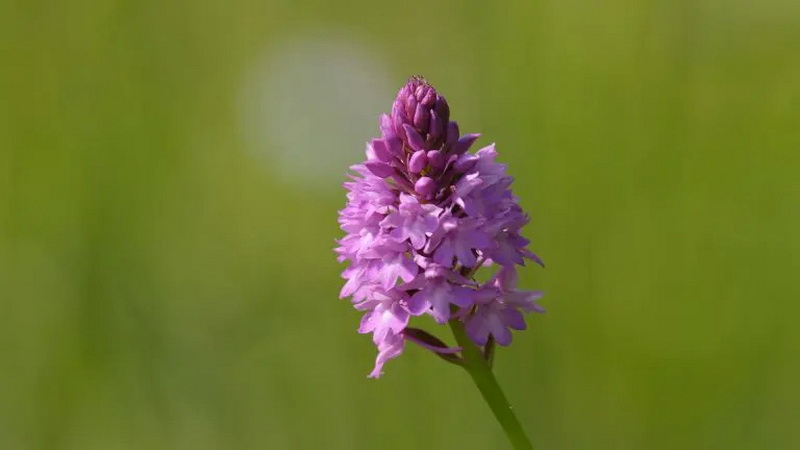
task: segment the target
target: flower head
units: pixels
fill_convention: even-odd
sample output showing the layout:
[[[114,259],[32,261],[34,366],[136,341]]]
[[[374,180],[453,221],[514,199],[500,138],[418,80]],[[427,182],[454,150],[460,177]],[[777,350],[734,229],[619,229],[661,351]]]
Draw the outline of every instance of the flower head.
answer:
[[[338,241],[338,260],[349,263],[342,276],[347,280],[340,294],[342,298],[350,297],[357,310],[366,311],[358,331],[372,334],[379,355],[370,377],[379,377],[386,361],[402,353],[406,337],[420,333],[403,333],[413,316],[430,315],[439,323],[455,320],[464,321],[470,339],[478,345],[488,345],[490,335],[500,346],[511,343],[510,329],[525,329],[523,312],[542,311],[535,301],[542,295],[537,292],[517,291],[515,266],[524,265],[526,258],[541,264],[537,256],[527,249],[528,241],[520,233],[528,218],[509,189],[513,179],[505,173],[505,166],[496,162],[497,153],[493,144],[474,153],[469,152],[478,134],[459,135],[458,125],[451,120],[448,102],[421,77],[412,77],[398,93],[390,115],[383,115],[380,122],[381,136],[367,144],[365,162],[350,167],[354,173],[344,185],[348,191],[347,204],[339,213],[339,223],[346,235]],[[484,284],[472,278],[481,267],[497,267],[496,275]],[[442,353],[453,354],[453,349],[437,349]]]

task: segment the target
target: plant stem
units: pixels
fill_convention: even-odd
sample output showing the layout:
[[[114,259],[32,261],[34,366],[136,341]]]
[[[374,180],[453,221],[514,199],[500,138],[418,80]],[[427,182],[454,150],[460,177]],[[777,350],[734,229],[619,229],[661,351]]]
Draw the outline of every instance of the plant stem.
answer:
[[[463,366],[470,375],[482,396],[489,406],[515,450],[532,450],[532,445],[499,385],[490,367],[485,360],[480,349],[470,340],[465,331],[464,324],[457,319],[452,319],[449,323],[458,345],[462,347]]]

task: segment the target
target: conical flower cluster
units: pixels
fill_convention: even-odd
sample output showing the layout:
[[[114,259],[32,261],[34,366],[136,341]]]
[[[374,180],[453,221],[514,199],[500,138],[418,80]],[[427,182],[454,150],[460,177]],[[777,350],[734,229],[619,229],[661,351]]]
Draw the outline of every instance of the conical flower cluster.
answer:
[[[529,220],[509,188],[513,179],[505,173],[505,166],[495,161],[497,154],[493,145],[469,153],[479,134],[460,135],[458,125],[450,119],[450,109],[445,99],[421,77],[414,77],[399,91],[390,115],[382,115],[380,122],[381,136],[367,144],[365,162],[350,167],[354,173],[344,185],[348,191],[346,207],[340,211],[339,222],[346,236],[338,241],[339,260],[351,263],[342,274],[346,281],[339,297],[350,297],[355,308],[365,312],[358,332],[371,334],[379,352],[371,378],[380,376],[384,363],[402,353],[405,341],[412,340],[442,354],[454,351],[420,341],[408,326],[412,317],[427,314],[443,325],[450,320],[463,321],[470,339],[477,345],[509,345],[512,339],[510,329],[526,329],[523,313],[543,310],[535,303],[542,293],[517,290],[516,267],[524,265],[526,259],[542,263],[527,247],[529,241],[521,236],[520,230]],[[481,267],[494,268],[495,273],[487,282],[479,283],[473,276]]]

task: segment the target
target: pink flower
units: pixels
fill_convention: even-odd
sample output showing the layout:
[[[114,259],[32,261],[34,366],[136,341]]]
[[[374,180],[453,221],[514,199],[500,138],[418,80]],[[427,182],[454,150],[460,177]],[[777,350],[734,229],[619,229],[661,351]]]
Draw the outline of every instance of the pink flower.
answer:
[[[468,152],[478,134],[459,135],[458,125],[450,119],[450,110],[445,98],[422,78],[414,77],[399,91],[390,115],[383,115],[380,122],[381,136],[367,144],[365,162],[350,167],[354,173],[344,185],[348,192],[346,206],[339,212],[339,223],[345,234],[336,250],[340,261],[350,263],[341,275],[347,280],[340,293],[341,298],[350,297],[355,307],[365,313],[358,332],[371,334],[379,353],[371,377],[380,377],[384,363],[402,353],[406,336],[422,336],[423,331],[405,332],[412,317],[429,314],[440,324],[454,319],[464,321],[471,339],[478,345],[485,345],[491,335],[498,344],[507,345],[511,340],[510,329],[525,329],[522,312],[538,311],[535,301],[541,293],[516,290],[516,265],[523,265],[526,258],[540,262],[526,247],[529,241],[519,234],[528,219],[509,189],[513,179],[505,174],[505,166],[495,162],[497,154],[493,144],[473,154]],[[488,283],[480,284],[471,277],[482,266],[500,266],[498,273]],[[435,347],[431,342],[441,342],[434,338],[429,342],[417,339],[418,343],[441,354],[453,354],[458,350]]]

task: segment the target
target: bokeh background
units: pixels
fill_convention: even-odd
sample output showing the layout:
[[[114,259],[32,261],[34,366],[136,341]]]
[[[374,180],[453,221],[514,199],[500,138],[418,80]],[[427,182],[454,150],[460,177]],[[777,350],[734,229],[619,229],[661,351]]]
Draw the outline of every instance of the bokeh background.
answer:
[[[447,96],[463,131],[480,131],[484,145],[496,141],[532,221],[526,232],[548,267],[523,270],[522,285],[545,290],[548,315],[531,317],[529,329],[498,354],[496,373],[538,449],[800,449],[800,280],[800,164],[800,2],[790,0],[448,2],[208,1],[107,1],[51,2],[4,0],[0,4],[0,449],[508,449],[502,433],[465,374],[414,347],[388,365],[382,380],[367,380],[375,352],[368,337],[356,334],[359,315],[337,297],[341,270],[332,253],[346,167],[363,157],[364,142],[377,133],[377,118],[409,75],[423,74]]]

